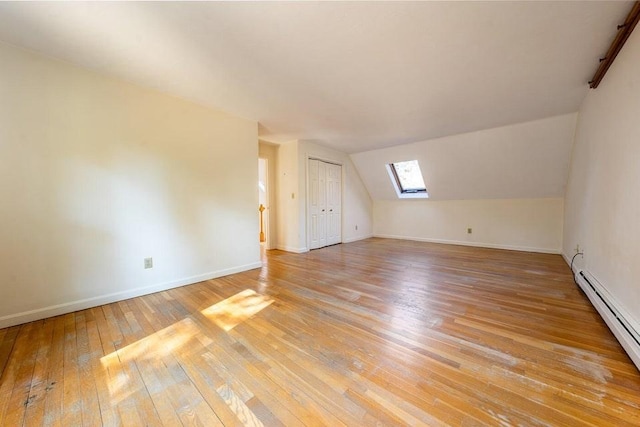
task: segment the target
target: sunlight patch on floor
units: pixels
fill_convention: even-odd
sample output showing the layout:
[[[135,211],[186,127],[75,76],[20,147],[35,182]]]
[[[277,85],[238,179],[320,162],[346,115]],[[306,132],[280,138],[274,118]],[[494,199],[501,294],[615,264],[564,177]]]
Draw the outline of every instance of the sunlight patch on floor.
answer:
[[[128,398],[136,389],[135,379],[129,377],[130,363],[154,365],[166,357],[189,348],[193,340],[197,340],[201,346],[206,347],[214,342],[204,329],[191,318],[187,317],[165,328],[102,357],[100,361],[103,368],[107,370],[109,381],[108,385],[113,404],[117,404]],[[274,300],[249,289],[247,289],[201,311],[201,313],[223,330],[228,332],[236,326],[262,310],[271,304]],[[225,397],[235,401],[230,394]]]
[[[108,367],[114,363],[126,363],[133,359],[140,361],[147,359],[152,359],[156,360],[166,356],[176,349],[182,347],[185,343],[196,335],[200,330],[193,320],[189,318],[184,319],[133,343],[126,346],[101,358],[101,362],[104,367]]]
[[[201,311],[201,313],[207,317],[224,330],[228,331],[265,308],[275,301],[267,296],[261,295],[250,289],[247,289]]]
[[[103,367],[108,370],[110,379],[108,385],[113,404],[119,403],[136,391],[136,386],[132,383],[125,366],[133,361],[138,364],[143,363],[153,363],[167,356],[175,350],[182,348],[186,343],[194,338],[201,331],[197,324],[190,318],[186,318],[150,335],[102,357],[100,361]]]

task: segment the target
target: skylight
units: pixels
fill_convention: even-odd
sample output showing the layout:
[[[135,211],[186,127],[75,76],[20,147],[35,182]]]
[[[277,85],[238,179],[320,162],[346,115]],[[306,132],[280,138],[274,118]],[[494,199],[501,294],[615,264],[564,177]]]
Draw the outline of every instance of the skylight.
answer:
[[[427,198],[428,195],[420,167],[417,160],[411,160],[409,161],[397,162],[387,165],[389,173],[399,198]]]

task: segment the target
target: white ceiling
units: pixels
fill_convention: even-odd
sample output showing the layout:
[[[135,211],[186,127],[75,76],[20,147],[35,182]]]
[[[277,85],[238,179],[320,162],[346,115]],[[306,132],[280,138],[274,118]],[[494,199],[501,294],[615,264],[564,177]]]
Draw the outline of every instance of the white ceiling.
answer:
[[[587,91],[587,82],[615,34],[615,26],[625,18],[631,2],[574,2],[310,2],[130,3],[0,3],[0,40],[34,49],[45,54],[259,121],[261,138],[275,142],[306,138],[350,153],[575,112]]]

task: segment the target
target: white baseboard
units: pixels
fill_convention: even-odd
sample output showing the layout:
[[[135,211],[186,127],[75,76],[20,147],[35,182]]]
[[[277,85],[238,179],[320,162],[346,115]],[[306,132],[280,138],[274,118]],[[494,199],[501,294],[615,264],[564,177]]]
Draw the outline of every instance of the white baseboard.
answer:
[[[0,328],[4,328],[42,319],[115,302],[196,283],[261,267],[262,262],[255,262],[249,264],[202,274],[168,282],[93,297],[45,307],[0,317]]]
[[[629,356],[638,369],[640,369],[640,344],[635,340],[640,340],[640,325],[613,297],[602,284],[588,272],[584,270],[579,270],[575,276],[577,282],[590,301]],[[580,273],[584,274],[584,278]]]
[[[373,235],[372,234],[368,234],[370,235],[359,236],[343,239],[342,243],[351,243],[357,241],[364,240],[373,237]]]
[[[395,239],[416,241],[433,243],[457,245],[488,248],[512,250],[517,251],[542,253],[557,254],[561,254],[561,249],[553,249],[532,247],[511,245],[495,244],[491,243],[473,242],[453,240],[403,236],[382,234],[378,234],[374,233],[373,237]]]
[[[281,245],[277,245],[276,249],[288,252],[299,253],[304,253],[309,251],[309,249],[305,247],[301,248],[297,248],[289,246]]]

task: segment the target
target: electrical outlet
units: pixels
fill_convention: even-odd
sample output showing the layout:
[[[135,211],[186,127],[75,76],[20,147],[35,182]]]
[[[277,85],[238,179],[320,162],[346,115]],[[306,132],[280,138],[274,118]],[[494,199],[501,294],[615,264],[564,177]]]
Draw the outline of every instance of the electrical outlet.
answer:
[[[575,250],[575,252],[576,254],[581,252],[579,244],[577,244]]]
[[[472,228],[467,228],[467,234],[472,234]]]
[[[144,261],[144,267],[145,269],[149,269],[153,268],[153,258],[145,258]]]
[[[357,232],[358,228],[358,225],[355,225],[355,229]]]

